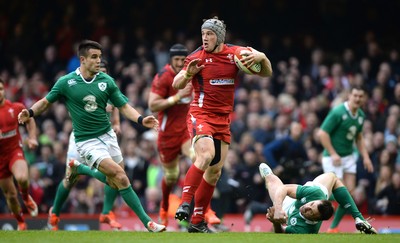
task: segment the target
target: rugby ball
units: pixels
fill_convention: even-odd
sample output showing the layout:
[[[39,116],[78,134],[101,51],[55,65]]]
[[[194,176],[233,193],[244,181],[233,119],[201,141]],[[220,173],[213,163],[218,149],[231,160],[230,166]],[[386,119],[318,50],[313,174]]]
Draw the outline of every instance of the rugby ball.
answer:
[[[246,67],[242,61],[240,60],[244,57],[250,54],[251,53],[251,49],[247,47],[238,47],[235,52],[234,55],[234,59],[235,63],[239,69],[248,74],[256,74],[260,73],[261,69],[261,65],[260,63],[256,63],[249,67]]]

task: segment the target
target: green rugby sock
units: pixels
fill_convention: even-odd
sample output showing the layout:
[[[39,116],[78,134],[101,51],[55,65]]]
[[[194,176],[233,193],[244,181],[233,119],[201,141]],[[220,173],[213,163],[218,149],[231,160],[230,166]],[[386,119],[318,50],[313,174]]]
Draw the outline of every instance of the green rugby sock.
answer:
[[[93,177],[106,184],[107,184],[106,177],[105,175],[98,170],[96,169],[91,169],[90,167],[83,164],[79,164],[81,165],[77,166],[77,173],[80,175],[87,175]]]
[[[60,215],[60,212],[64,203],[67,199],[69,195],[70,191],[68,188],[65,188],[63,182],[65,180],[62,180],[59,184],[54,201],[52,212],[58,216]]]
[[[336,200],[340,205],[339,209],[342,206],[345,211],[350,213],[354,219],[358,217],[359,218],[363,220],[364,220],[363,216],[362,215],[358,209],[351,195],[347,189],[347,188],[343,186],[336,189],[332,192]],[[335,216],[336,218],[336,213]]]
[[[346,213],[346,209],[340,205],[339,205],[337,209],[336,210],[333,221],[332,222],[330,226],[331,229],[336,228],[339,224],[343,217]]]
[[[111,211],[114,204],[115,200],[118,195],[118,190],[114,189],[107,185],[105,185],[104,192],[104,200],[102,214],[107,214]]]
[[[151,219],[146,213],[143,208],[137,195],[134,191],[131,186],[127,187],[127,188],[119,190],[119,192],[122,197],[127,204],[136,214],[144,225],[147,227],[147,223],[152,220]]]

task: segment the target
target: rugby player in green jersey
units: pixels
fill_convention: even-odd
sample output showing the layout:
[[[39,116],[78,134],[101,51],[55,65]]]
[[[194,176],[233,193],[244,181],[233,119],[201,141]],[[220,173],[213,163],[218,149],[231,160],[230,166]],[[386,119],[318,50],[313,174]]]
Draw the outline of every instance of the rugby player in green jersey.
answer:
[[[85,40],[78,46],[78,54],[80,61],[80,67],[75,71],[61,77],[46,96],[34,104],[29,110],[25,109],[18,114],[19,123],[25,123],[31,117],[40,115],[53,103],[58,100],[63,99],[71,116],[77,149],[85,163],[80,163],[76,160],[71,160],[68,166],[72,173],[69,178],[73,173],[90,175],[118,190],[123,199],[136,214],[148,230],[152,232],[160,232],[165,230],[165,226],[155,223],[145,212],[138,197],[131,187],[130,182],[124,170],[119,165],[123,160],[122,154],[117,141],[117,137],[111,126],[106,110],[107,102],[111,101],[113,105],[119,109],[120,113],[129,119],[148,128],[158,129],[158,120],[153,116],[142,117],[138,111],[128,104],[128,100],[121,92],[111,77],[107,73],[99,72],[102,53],[102,46],[95,41]]]
[[[318,233],[323,220],[328,220],[333,214],[334,209],[332,203],[328,200],[332,194],[338,203],[346,208],[355,220],[355,225],[358,230],[367,234],[376,234],[377,232],[363,217],[347,189],[334,173],[326,173],[322,174],[311,181],[303,185],[291,184],[284,185],[280,179],[275,175],[267,164],[261,163],[259,167],[261,176],[265,179],[265,184],[274,205],[267,210],[267,219],[273,223],[275,233],[296,233],[301,234]]]
[[[338,178],[342,180],[344,184],[351,193],[356,187],[356,168],[358,156],[355,155],[354,144],[356,144],[366,170],[371,173],[374,169],[367,150],[365,147],[362,132],[365,116],[364,112],[360,108],[364,102],[366,92],[362,86],[351,86],[348,100],[332,109],[324,120],[319,131],[319,137],[324,148],[322,162],[324,173],[331,172],[335,173]],[[335,214],[334,219],[327,232],[334,233],[338,232],[338,225],[346,211],[342,206],[339,206]]]
[[[74,130],[70,134],[66,161],[67,165],[65,177],[58,186],[53,205],[49,210],[49,213],[47,225],[47,229],[55,231],[59,229],[60,216],[61,210],[70,193],[71,188],[75,185],[79,178],[77,174],[71,176],[71,170],[68,166],[69,160],[74,159],[82,163],[84,162],[76,148]],[[104,192],[103,210],[99,217],[99,223],[107,223],[114,230],[118,230],[122,228],[122,225],[116,221],[115,215],[111,210],[119,191],[107,185],[105,185]],[[112,123],[113,129],[116,134],[120,134],[120,121],[119,112],[117,108],[110,104],[108,104],[106,110],[108,111],[109,117]],[[108,73],[107,63],[103,58],[100,63],[100,71],[103,72]],[[118,164],[124,169],[124,163],[122,162]]]

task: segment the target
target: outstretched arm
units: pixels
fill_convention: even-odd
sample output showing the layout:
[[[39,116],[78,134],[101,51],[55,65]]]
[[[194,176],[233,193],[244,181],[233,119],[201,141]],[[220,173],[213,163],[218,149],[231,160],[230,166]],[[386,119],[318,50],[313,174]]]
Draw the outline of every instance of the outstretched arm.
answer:
[[[126,104],[120,107],[119,108],[120,111],[122,115],[123,115],[130,120],[140,124],[148,128],[153,128],[158,131],[158,127],[159,123],[157,119],[153,116],[150,116],[142,117],[139,112],[127,103]]]
[[[24,109],[19,113],[18,118],[18,122],[21,124],[27,123],[30,118],[30,117],[37,116],[41,114],[50,107],[51,103],[45,98],[42,98],[42,99],[38,101],[28,110],[29,109]],[[31,111],[31,115],[30,113]]]

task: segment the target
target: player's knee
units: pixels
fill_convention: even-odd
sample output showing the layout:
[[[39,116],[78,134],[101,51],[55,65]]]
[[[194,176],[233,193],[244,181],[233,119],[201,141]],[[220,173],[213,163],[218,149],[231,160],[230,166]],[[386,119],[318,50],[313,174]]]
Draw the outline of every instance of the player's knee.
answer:
[[[19,174],[20,175],[16,175],[14,176],[16,181],[17,181],[18,185],[26,185],[28,184],[28,180],[27,175]]]
[[[18,202],[18,195],[16,190],[4,190],[3,192],[5,197],[6,197],[8,201],[16,203]]]
[[[179,165],[174,166],[176,167],[166,168],[164,169],[165,177],[165,181],[167,185],[172,185],[176,184],[177,181],[179,177]]]
[[[121,170],[121,171],[116,172],[112,178],[111,178],[114,184],[117,185],[124,187],[128,186],[129,184],[129,180],[125,172]]]
[[[216,184],[219,179],[221,175],[221,170],[213,169],[209,169],[206,174],[206,176],[207,182],[211,184],[212,185],[216,185]]]
[[[63,182],[64,189],[65,188],[69,190],[73,188],[72,187],[76,184],[77,180],[78,177],[77,177],[73,180],[68,180],[64,179]]]

